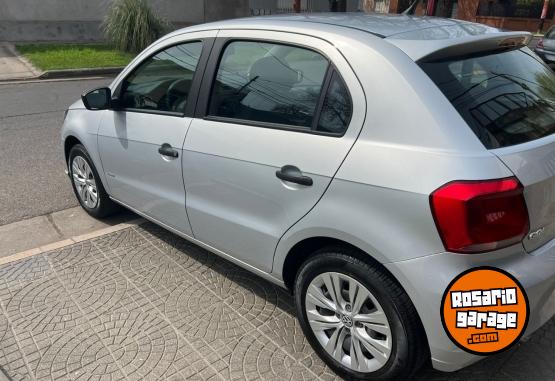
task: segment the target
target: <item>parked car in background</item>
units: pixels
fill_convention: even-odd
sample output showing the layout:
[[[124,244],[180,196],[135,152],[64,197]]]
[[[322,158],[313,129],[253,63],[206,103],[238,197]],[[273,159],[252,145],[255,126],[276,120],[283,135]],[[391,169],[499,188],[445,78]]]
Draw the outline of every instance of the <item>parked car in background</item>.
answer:
[[[329,366],[346,378],[378,380],[407,378],[427,362],[442,371],[455,371],[482,358],[459,349],[441,328],[440,309],[443,292],[454,278],[465,270],[482,265],[496,266],[513,274],[527,290],[531,315],[526,334],[530,335],[555,314],[555,75],[526,45],[531,35],[454,20],[393,15],[322,15],[314,14],[241,19],[196,26],[171,33],[145,50],[107,87],[90,91],[68,109],[61,134],[69,176],[79,202],[90,215],[104,217],[121,204],[175,233],[293,292],[299,321],[310,343]]]
[[[546,63],[551,64],[555,64],[555,27],[551,27],[548,31],[544,36],[544,37],[539,40],[534,50],[536,54],[540,56]]]

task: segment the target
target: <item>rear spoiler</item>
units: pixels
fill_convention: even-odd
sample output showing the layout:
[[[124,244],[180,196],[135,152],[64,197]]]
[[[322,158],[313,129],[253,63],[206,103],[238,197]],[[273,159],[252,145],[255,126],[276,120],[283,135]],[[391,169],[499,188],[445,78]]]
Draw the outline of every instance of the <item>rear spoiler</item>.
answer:
[[[386,40],[401,49],[415,61],[420,62],[424,62],[435,61],[447,58],[487,52],[517,48],[527,46],[531,40],[532,36],[529,32],[493,32],[471,36],[466,36],[458,38],[452,38],[437,40],[423,40],[398,38],[392,36]]]

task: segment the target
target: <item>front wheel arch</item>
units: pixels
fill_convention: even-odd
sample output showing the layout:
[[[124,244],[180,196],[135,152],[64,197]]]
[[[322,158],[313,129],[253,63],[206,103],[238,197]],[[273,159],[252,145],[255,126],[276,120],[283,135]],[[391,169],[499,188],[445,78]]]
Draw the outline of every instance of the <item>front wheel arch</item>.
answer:
[[[70,180],[76,197],[83,209],[91,216],[97,218],[103,218],[111,215],[117,212],[121,209],[119,205],[113,202],[105,189],[101,178],[86,148],[81,144],[74,144],[69,150],[67,163]],[[75,181],[74,181],[72,161],[79,156],[87,164],[89,169],[87,178],[92,178],[97,196],[97,200],[96,205],[92,206],[87,205],[80,195]],[[83,184],[83,180],[79,183]]]
[[[78,144],[83,145],[81,141],[73,135],[70,135],[65,138],[64,143],[64,152],[66,165],[68,163],[69,159],[69,154],[71,150],[74,146]]]

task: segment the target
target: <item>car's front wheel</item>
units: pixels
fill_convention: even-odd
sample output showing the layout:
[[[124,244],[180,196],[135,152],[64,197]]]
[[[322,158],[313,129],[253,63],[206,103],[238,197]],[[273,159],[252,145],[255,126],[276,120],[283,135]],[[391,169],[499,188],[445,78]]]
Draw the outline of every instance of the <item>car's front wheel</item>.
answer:
[[[85,148],[80,144],[76,144],[70,150],[68,162],[68,169],[74,192],[80,204],[87,213],[96,218],[100,218],[108,216],[118,210],[118,206],[110,199],[101,182],[96,169]]]
[[[316,253],[300,268],[295,285],[295,299],[299,320],[306,336],[319,356],[340,375],[349,379],[366,380],[382,380],[405,379],[411,376],[424,362],[428,356],[428,349],[421,325],[415,309],[405,292],[383,269],[358,259],[347,250],[342,248],[330,248]]]

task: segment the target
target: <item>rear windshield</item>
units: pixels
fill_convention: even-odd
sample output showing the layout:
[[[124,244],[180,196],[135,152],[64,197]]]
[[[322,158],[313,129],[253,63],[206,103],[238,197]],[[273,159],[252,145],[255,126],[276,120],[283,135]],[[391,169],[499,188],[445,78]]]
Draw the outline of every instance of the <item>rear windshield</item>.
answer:
[[[544,37],[546,39],[554,39],[555,37],[555,29],[553,28],[549,30]]]
[[[437,62],[421,63],[421,67],[435,83],[458,111],[484,145],[489,149],[504,147],[531,141],[555,133],[555,74],[546,66],[527,48],[503,52],[444,60]]]

